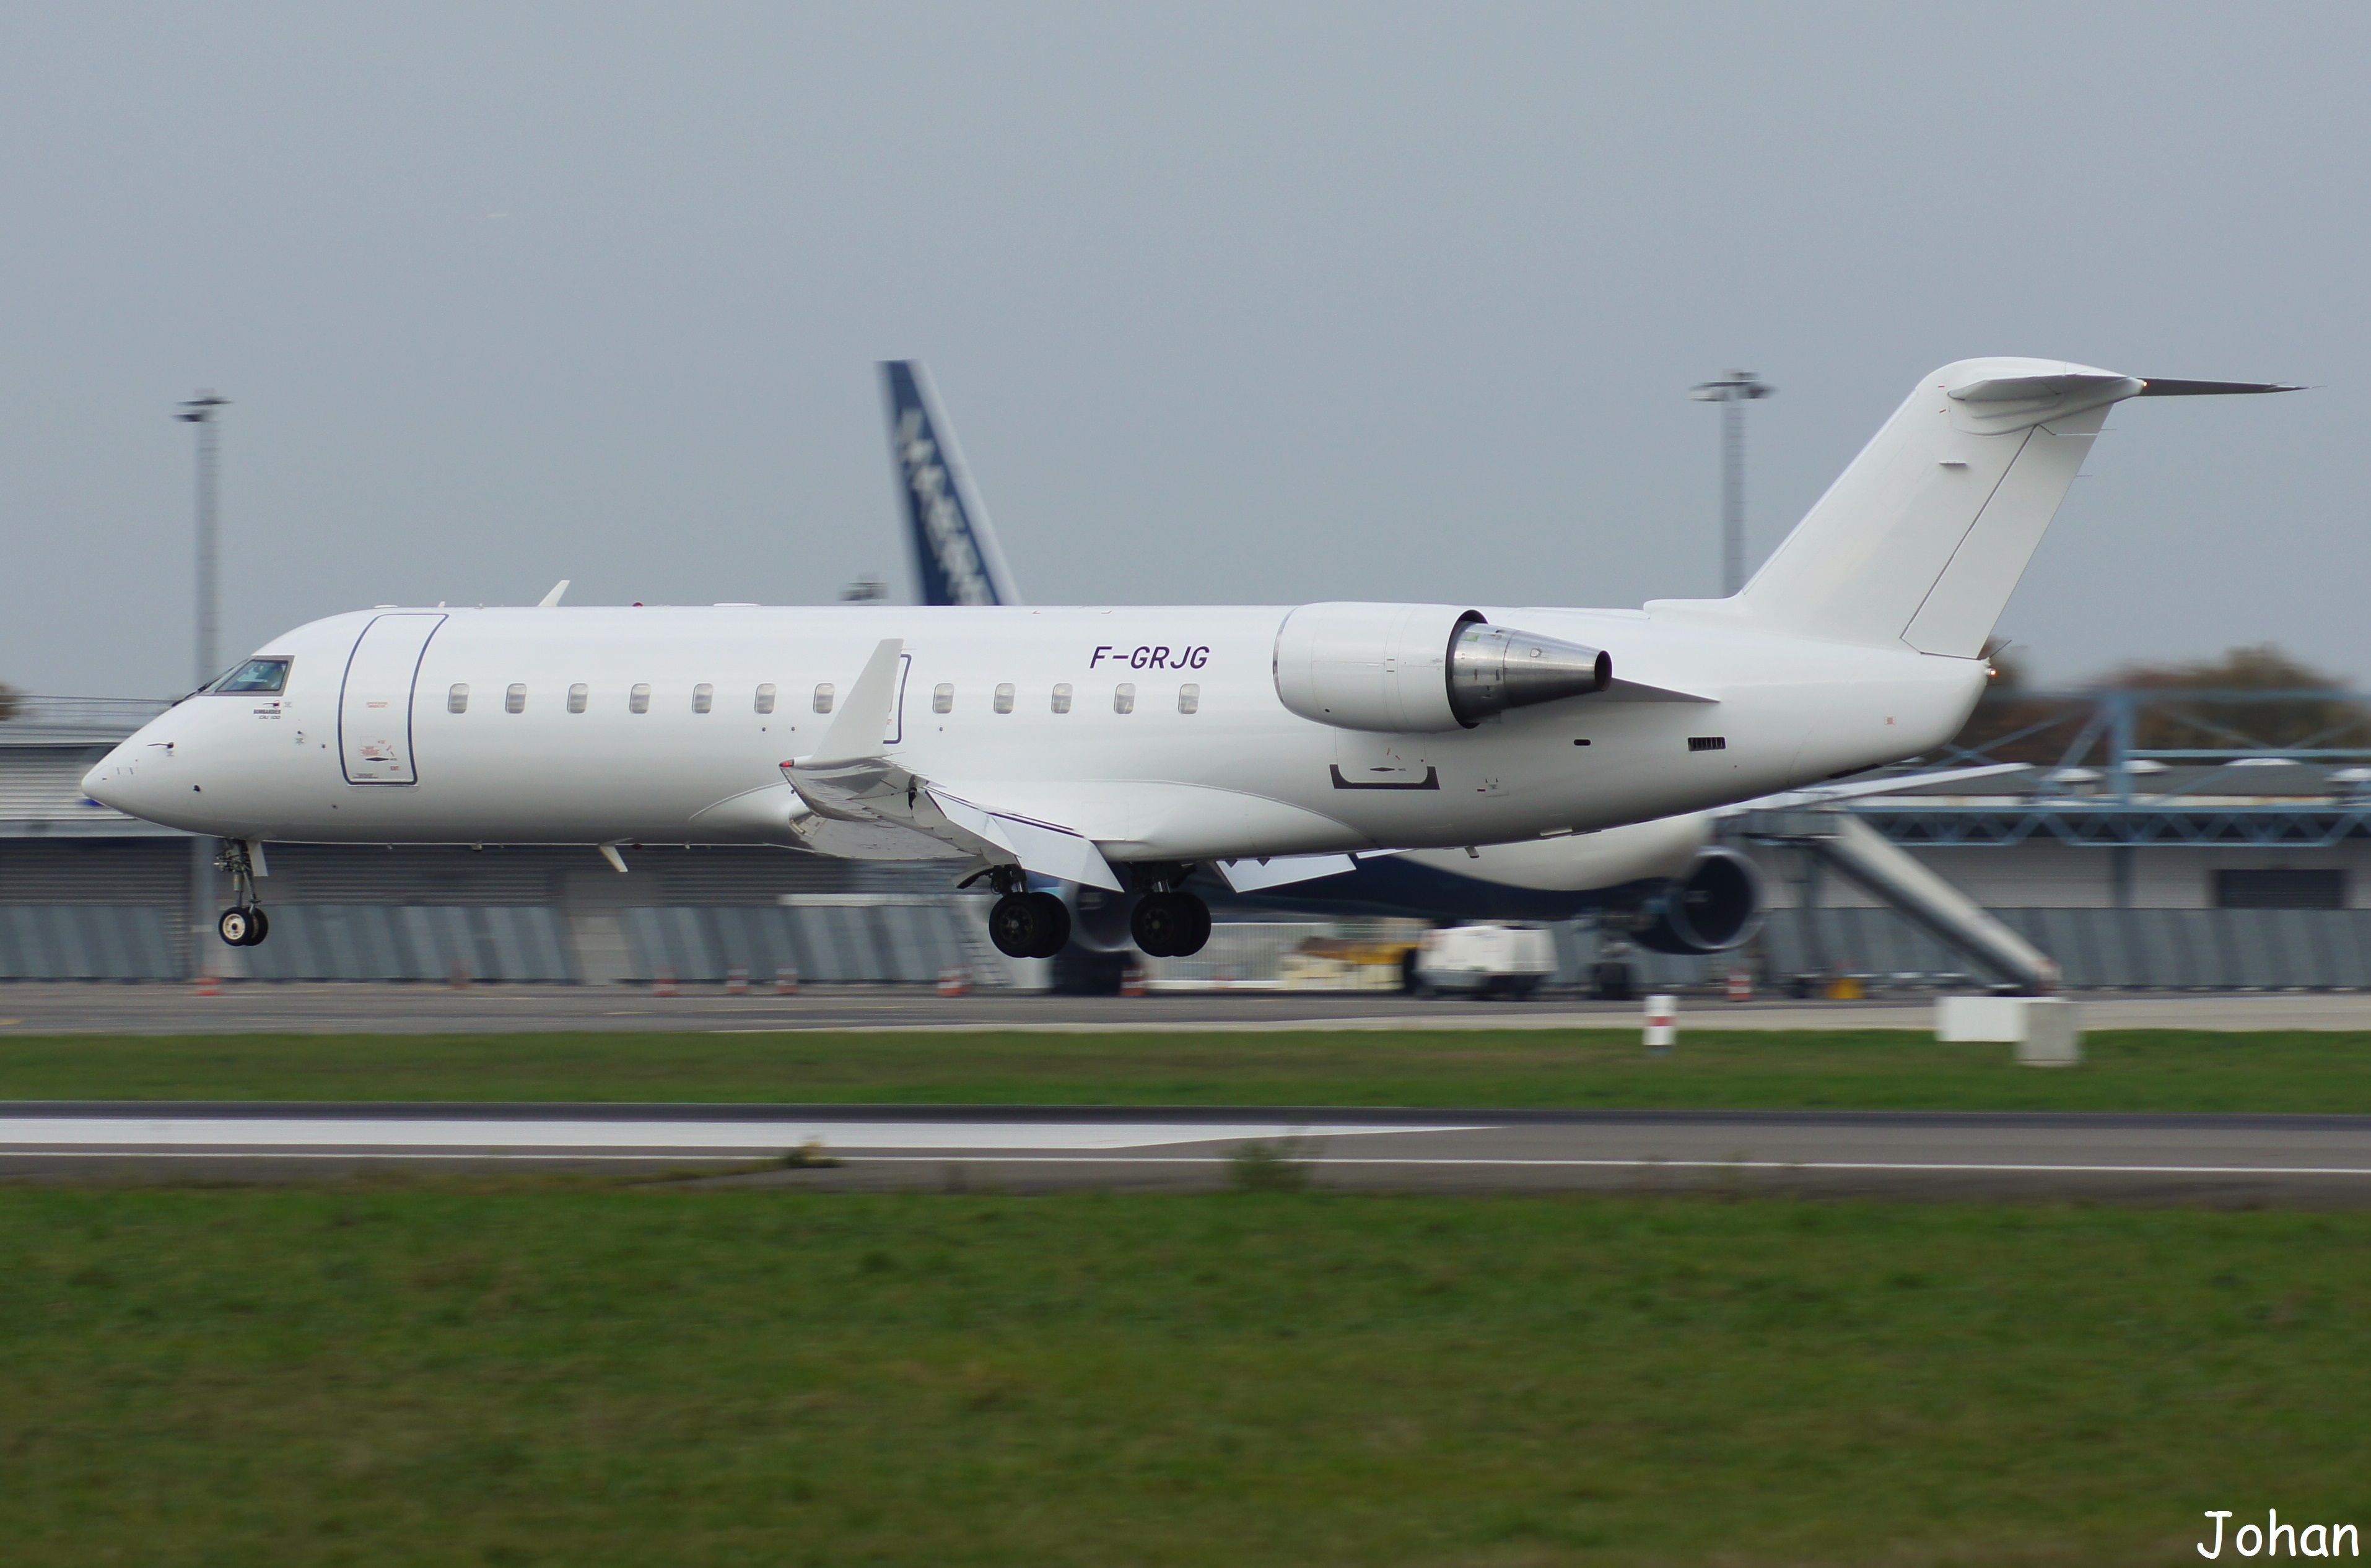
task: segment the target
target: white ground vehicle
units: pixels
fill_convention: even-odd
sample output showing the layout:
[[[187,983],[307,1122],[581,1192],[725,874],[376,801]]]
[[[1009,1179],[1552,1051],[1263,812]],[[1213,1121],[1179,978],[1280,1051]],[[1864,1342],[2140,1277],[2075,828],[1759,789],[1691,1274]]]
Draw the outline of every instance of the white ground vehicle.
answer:
[[[1417,994],[1447,993],[1528,997],[1536,991],[1556,966],[1551,933],[1538,927],[1495,923],[1482,923],[1439,928],[1428,933],[1413,955],[1413,977]]]

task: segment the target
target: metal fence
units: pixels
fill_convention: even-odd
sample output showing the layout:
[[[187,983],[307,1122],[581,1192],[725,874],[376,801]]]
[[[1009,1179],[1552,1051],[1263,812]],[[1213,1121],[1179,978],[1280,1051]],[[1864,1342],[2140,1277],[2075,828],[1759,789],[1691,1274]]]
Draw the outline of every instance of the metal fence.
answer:
[[[987,968],[967,939],[966,914],[953,898],[858,897],[842,900],[793,900],[775,906],[635,907],[621,912],[630,959],[628,980],[653,980],[665,975],[687,982],[723,980],[734,970],[763,981],[789,968],[803,981],[828,983],[920,983],[935,981],[947,967]],[[1005,978],[1000,969],[977,974],[981,983],[997,984]]]
[[[272,908],[270,940],[258,947],[237,951],[250,977],[270,980],[432,981],[461,976],[488,981],[568,982],[578,978],[564,925],[551,910],[532,906],[290,905]]]
[[[613,912],[625,949],[621,979],[720,982],[737,970],[762,983],[788,966],[808,983],[924,983],[960,964],[982,986],[1010,985],[1013,974],[984,941],[977,898],[881,894],[794,896],[777,905],[641,906]],[[2224,910],[2024,908],[1994,913],[2058,962],[2072,989],[2371,989],[2371,910]],[[568,917],[544,905],[284,904],[272,906],[271,940],[258,948],[219,951],[219,969],[264,980],[444,981],[459,971],[479,981],[577,982],[586,977]],[[1729,968],[1749,967],[1768,979],[1819,973],[1929,978],[1966,973],[1967,962],[1889,908],[1774,910],[1753,949],[1697,959],[1640,952],[1632,959],[1641,986],[1683,988],[1716,983]],[[175,912],[134,904],[0,904],[0,980],[169,980],[182,977]],[[1203,955],[1149,963],[1154,981],[1278,983],[1300,943],[1330,928],[1320,922],[1220,922]],[[1553,927],[1561,985],[1585,984],[1597,953],[1596,934],[1584,925]]]

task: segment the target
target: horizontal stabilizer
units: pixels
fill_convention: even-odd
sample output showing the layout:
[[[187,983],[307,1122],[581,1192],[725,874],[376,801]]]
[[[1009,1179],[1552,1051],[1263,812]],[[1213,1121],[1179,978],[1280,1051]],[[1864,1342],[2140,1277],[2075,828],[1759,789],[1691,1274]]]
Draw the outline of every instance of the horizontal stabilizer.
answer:
[[[2307,389],[2301,386],[2284,384],[2147,378],[2145,382],[2140,397],[2248,395],[2284,392]]]

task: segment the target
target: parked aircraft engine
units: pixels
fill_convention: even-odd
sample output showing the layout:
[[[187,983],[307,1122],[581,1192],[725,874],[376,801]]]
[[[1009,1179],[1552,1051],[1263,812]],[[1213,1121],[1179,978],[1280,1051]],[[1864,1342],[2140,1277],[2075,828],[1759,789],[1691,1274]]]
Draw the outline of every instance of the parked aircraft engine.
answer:
[[[1452,606],[1332,603],[1299,606],[1278,632],[1273,675],[1280,700],[1294,714],[1339,728],[1400,733],[1432,732],[1474,727],[1486,718],[1512,709],[1602,691],[1612,681],[1612,660],[1607,652],[1553,638],[1492,626],[1476,611]]]
[[[1631,937],[1641,946],[1660,952],[1682,955],[1702,955],[1733,949],[1749,940],[1760,927],[1764,907],[1761,876],[1747,858],[1729,849],[1711,847],[1702,850],[1688,870],[1643,905]]]

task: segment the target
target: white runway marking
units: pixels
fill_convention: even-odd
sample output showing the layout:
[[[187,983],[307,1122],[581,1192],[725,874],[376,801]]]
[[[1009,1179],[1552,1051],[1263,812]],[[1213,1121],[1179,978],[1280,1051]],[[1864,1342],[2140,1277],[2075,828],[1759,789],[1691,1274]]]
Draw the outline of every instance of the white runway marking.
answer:
[[[196,1147],[237,1150],[303,1147],[360,1152],[387,1149],[465,1149],[473,1151],[651,1150],[776,1153],[815,1141],[833,1149],[1100,1151],[1202,1142],[1228,1143],[1388,1132],[1475,1131],[1463,1125],[1084,1123],[582,1120],[578,1121],[373,1118],[160,1118],[60,1116],[0,1119],[0,1152],[58,1152],[96,1146],[158,1152]]]

